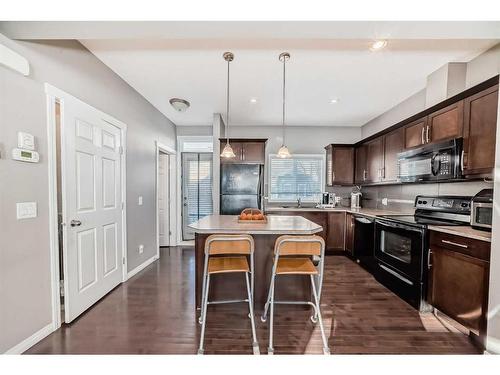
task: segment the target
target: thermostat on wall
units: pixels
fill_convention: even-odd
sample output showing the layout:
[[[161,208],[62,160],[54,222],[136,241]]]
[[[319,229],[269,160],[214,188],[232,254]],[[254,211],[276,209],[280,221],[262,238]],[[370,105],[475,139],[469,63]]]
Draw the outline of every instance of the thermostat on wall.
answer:
[[[38,152],[24,149],[16,148],[12,150],[12,157],[15,161],[16,160],[35,163],[39,162],[39,156]]]

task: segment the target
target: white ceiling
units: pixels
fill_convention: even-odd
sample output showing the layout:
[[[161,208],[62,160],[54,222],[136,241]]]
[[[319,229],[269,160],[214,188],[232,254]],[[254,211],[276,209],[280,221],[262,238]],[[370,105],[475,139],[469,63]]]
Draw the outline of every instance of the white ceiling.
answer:
[[[298,126],[360,126],[425,87],[427,76],[447,62],[466,62],[500,41],[500,22],[2,22],[0,31],[11,38],[26,39],[78,39],[93,53],[177,125],[211,125],[214,113],[225,113],[226,64],[221,55],[229,49],[236,55],[231,67],[231,109],[230,124],[235,125],[279,125],[281,121],[281,101],[282,67],[277,55],[285,50],[290,51],[291,59],[287,66],[287,124]],[[186,113],[175,112],[168,102],[171,97],[184,98],[192,104]],[[369,52],[370,42],[377,38],[389,39],[388,45],[383,51]],[[331,98],[339,98],[338,104],[330,104]],[[250,98],[256,98],[258,103],[250,104]]]
[[[439,41],[392,40],[384,51],[369,52],[370,40],[328,41],[298,41],[288,40],[284,42],[212,42],[202,41],[187,43],[183,41],[145,40],[84,40],[83,44],[177,125],[211,125],[214,113],[225,113],[226,63],[221,56],[225,50],[231,50],[235,55],[235,59],[231,64],[231,95],[230,124],[235,125],[279,125],[281,121],[282,66],[277,57],[284,50],[290,51],[291,58],[287,66],[287,124],[294,126],[314,125],[319,126],[360,126],[397,104],[409,96],[425,87],[427,76],[447,62],[467,61],[493,44],[491,40]],[[189,100],[191,106],[186,113],[178,113],[173,110],[168,101],[172,96]],[[338,98],[338,104],[330,104],[331,98]],[[258,103],[250,104],[250,98],[256,98]]]

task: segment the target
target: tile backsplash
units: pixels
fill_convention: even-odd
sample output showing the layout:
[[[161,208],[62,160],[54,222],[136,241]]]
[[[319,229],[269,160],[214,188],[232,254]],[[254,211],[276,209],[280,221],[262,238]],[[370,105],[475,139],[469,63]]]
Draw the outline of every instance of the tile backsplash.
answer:
[[[413,206],[416,195],[454,195],[473,196],[481,190],[493,187],[493,184],[482,181],[468,181],[466,182],[453,182],[429,184],[412,184],[392,185],[366,186],[362,188],[362,207],[393,210],[410,210]],[[384,199],[387,199],[387,205],[382,204]]]

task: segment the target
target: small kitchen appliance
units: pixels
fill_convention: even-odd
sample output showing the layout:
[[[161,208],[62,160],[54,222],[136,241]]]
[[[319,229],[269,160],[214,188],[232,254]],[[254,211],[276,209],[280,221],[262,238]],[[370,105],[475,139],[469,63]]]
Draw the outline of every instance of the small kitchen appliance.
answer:
[[[323,206],[328,205],[334,205],[335,203],[335,194],[333,193],[328,192],[324,192],[322,196],[322,204]]]
[[[356,209],[361,207],[361,200],[362,194],[360,190],[358,188],[357,190],[353,190],[353,191],[351,194],[351,208],[352,208]]]
[[[482,230],[491,231],[492,225],[493,199],[493,189],[483,189],[472,198],[471,203],[471,219],[470,223],[473,228]]]

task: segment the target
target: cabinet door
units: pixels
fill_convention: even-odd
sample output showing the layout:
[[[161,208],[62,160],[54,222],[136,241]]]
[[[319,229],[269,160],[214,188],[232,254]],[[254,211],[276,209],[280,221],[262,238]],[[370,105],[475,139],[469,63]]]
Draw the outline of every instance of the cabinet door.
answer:
[[[345,250],[352,255],[353,254],[354,244],[354,233],[355,219],[354,215],[348,213],[346,214],[345,231]]]
[[[233,158],[222,158],[221,156],[220,160],[221,164],[236,163],[241,163],[242,159],[242,143],[238,142],[231,142],[230,140],[230,144],[232,148],[235,155],[235,157]],[[221,154],[223,149],[226,144],[226,141],[221,139],[220,144],[220,150]]]
[[[404,145],[404,129],[400,128],[384,136],[384,156],[383,177],[383,181],[397,181],[398,173],[397,154],[403,151]]]
[[[354,181],[354,148],[350,147],[334,146],[332,152],[332,185],[352,185]]]
[[[261,142],[243,142],[242,145],[242,161],[248,163],[254,163],[265,164],[265,143]]]
[[[429,115],[427,120],[428,124],[425,130],[425,137],[426,143],[434,143],[450,139],[461,137],[463,133],[463,116],[464,102],[460,101]]]
[[[458,322],[472,330],[477,334],[483,330],[485,319],[487,295],[488,291],[488,262],[436,246],[432,246],[431,253],[429,291],[430,302],[433,306]]]
[[[327,230],[328,226],[327,213],[319,212],[304,212],[299,210],[292,213],[288,212],[285,212],[284,215],[292,215],[301,216],[323,227],[323,231],[315,234],[321,236],[327,243]]]
[[[427,119],[428,118],[424,117],[413,122],[407,125],[404,129],[404,135],[405,141],[404,145],[405,149],[416,147],[425,144],[425,131],[427,124]]]
[[[498,85],[495,86],[470,97],[465,100],[464,141],[464,175],[469,176],[484,174],[492,174],[495,161],[495,152],[496,134],[498,103]]]
[[[365,144],[356,148],[355,153],[355,181],[357,184],[361,184],[365,183],[367,172],[367,167],[366,163],[367,159],[367,147]]]
[[[326,215],[328,215],[328,230],[326,242],[326,246],[328,250],[344,250],[345,221],[345,212],[331,212]]]
[[[366,182],[380,182],[382,179],[382,165],[384,152],[383,145],[383,136],[369,142],[367,146],[367,177]]]

